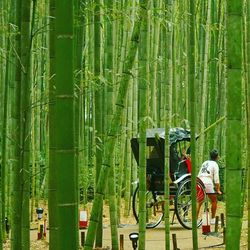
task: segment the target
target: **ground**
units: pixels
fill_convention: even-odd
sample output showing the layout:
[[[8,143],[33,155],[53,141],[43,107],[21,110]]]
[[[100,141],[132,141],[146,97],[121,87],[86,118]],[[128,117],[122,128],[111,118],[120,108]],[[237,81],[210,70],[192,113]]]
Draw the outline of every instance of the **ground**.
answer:
[[[162,223],[154,229],[147,229],[146,234],[146,250],[165,250],[165,236],[164,223]],[[176,234],[177,241],[177,245],[179,249],[184,250],[192,249],[192,231],[184,229],[178,222],[176,218],[174,224],[170,226],[171,245],[171,249],[173,249],[172,239],[172,235]],[[199,249],[225,249],[225,245],[223,245],[223,239],[222,228],[219,227],[218,234],[214,234],[209,236],[203,236],[201,228],[198,229],[198,235]],[[121,224],[118,230],[119,236],[123,234],[124,240],[124,250],[132,249],[132,244],[128,237],[131,232],[138,232],[138,225],[135,224],[135,219],[131,216],[129,217],[122,217]],[[31,250],[49,250],[49,245],[48,240],[49,230],[47,233],[47,238],[44,240],[37,240],[37,236],[36,223],[31,223]],[[108,209],[109,208],[105,207],[104,212],[104,222],[103,245],[104,249],[111,249],[111,241],[109,221],[108,214]],[[243,227],[241,241],[241,250],[248,249],[247,244],[247,214],[245,211],[243,222]],[[218,208],[218,214],[224,213],[224,203],[219,201]],[[3,249],[10,250],[10,244],[8,240]],[[81,230],[79,235],[83,232],[87,233],[87,229]],[[214,226],[211,226],[211,230],[214,231]]]

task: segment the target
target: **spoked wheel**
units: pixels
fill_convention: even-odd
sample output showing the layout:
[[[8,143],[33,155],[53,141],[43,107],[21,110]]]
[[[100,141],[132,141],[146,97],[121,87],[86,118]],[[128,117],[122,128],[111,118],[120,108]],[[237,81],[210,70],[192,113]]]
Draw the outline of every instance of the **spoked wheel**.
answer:
[[[188,178],[181,183],[176,193],[175,198],[175,212],[178,219],[178,220],[183,227],[187,229],[192,229],[192,212],[191,191],[191,178]],[[197,178],[197,183],[196,187],[197,195],[196,201],[198,206],[198,203],[202,203],[200,210],[200,212],[197,219],[197,227],[199,227],[202,223],[202,210],[203,212],[207,208],[207,204],[205,188],[202,182],[198,179]]]
[[[146,228],[153,228],[160,224],[162,220],[164,215],[164,212],[163,207],[164,209],[163,195],[158,195],[157,192],[150,191],[146,191]],[[139,185],[138,185],[133,195],[132,205],[133,207],[133,214],[138,224],[139,220]]]

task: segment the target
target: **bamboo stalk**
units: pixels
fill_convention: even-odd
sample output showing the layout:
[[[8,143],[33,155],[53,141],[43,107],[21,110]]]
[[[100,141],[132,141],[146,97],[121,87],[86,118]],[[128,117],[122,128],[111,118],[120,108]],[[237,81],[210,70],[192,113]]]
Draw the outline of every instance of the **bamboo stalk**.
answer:
[[[14,72],[15,76],[12,83],[12,88],[13,108],[11,111],[13,134],[12,133],[13,143],[12,141],[13,154],[12,158],[13,164],[13,172],[12,177],[13,187],[12,189],[15,196],[12,196],[11,201],[12,208],[11,216],[12,230],[11,237],[12,249],[20,249],[21,243],[21,189],[21,172],[20,149],[21,141],[20,132],[20,110],[21,76],[21,65],[18,61],[18,58],[14,58],[15,66]],[[18,56],[21,54],[21,38],[20,34],[21,20],[21,15],[20,11],[21,5],[21,1],[12,1],[13,6],[15,10],[15,17],[12,18],[17,28],[18,33],[16,33],[15,40],[15,50]]]
[[[164,44],[168,49],[165,54],[165,74],[165,78],[169,77],[166,85],[166,89],[163,90],[166,94],[164,101],[164,114],[166,115],[164,127],[166,136],[170,130],[172,122],[172,96],[173,74],[173,50],[172,52],[173,44],[173,23],[172,25],[173,19],[174,10],[173,5],[174,4],[172,0],[168,0],[166,7],[167,13],[166,19],[169,21],[164,31],[166,35]],[[170,215],[169,206],[170,201],[169,198],[169,184],[170,186],[169,179],[170,173],[169,169],[170,155],[169,144],[168,140],[165,140],[165,157],[164,162],[165,160],[164,173],[164,193],[165,203],[164,207],[165,225],[165,250],[170,250],[170,226],[169,219]]]
[[[142,13],[141,28],[141,36],[138,54],[139,63],[138,64],[139,68],[138,75],[139,79],[138,83],[139,97],[139,246],[139,250],[145,250],[146,232],[146,186],[146,170],[147,148],[147,142],[146,133],[147,123],[146,118],[148,114],[148,110],[147,109],[148,105],[147,92],[147,80],[146,76],[147,64],[147,46],[146,48],[148,38],[147,27],[148,8],[149,1],[143,1],[142,7],[145,9]],[[154,99],[154,96],[151,97]]]
[[[226,116],[224,116],[220,118],[212,124],[210,125],[198,134],[196,137],[198,137],[202,134],[206,133],[211,129],[213,128],[220,123],[225,120]]]
[[[76,249],[79,247],[78,224],[78,197],[77,172],[75,158],[75,140],[74,93],[73,62],[74,56],[73,11],[73,1],[63,1],[55,0],[55,25],[54,36],[51,37],[51,44],[55,50],[55,58],[53,72],[55,76],[51,90],[50,97],[50,118],[49,122],[50,126],[49,130],[50,136],[50,173],[55,172],[55,179],[50,181],[50,188],[54,195],[55,200],[50,200],[49,206],[55,204],[50,212],[50,216],[49,220],[55,217],[53,227],[53,237],[50,238],[50,249]],[[64,118],[67,113],[67,119]]]
[[[106,145],[104,150],[104,154],[102,166],[98,183],[96,188],[96,192],[90,219],[90,223],[86,239],[85,250],[91,250],[93,247],[94,238],[96,233],[96,228],[97,224],[96,217],[99,221],[100,210],[99,203],[103,199],[104,193],[104,188],[106,185],[107,177],[109,172],[111,160],[114,152],[114,148],[116,141],[116,136],[119,130],[119,126],[117,126],[120,122],[124,108],[125,97],[126,97],[128,87],[128,83],[130,79],[130,74],[129,72],[133,66],[134,61],[137,48],[138,40],[139,36],[140,22],[137,21],[134,26],[133,34],[131,40],[131,45],[128,52],[128,55],[125,61],[124,67],[124,71],[121,83],[120,82],[118,94],[116,101],[116,109],[113,115],[109,130],[107,139],[105,141]]]
[[[246,83],[249,83],[246,85],[247,97],[247,106],[246,110],[247,118],[247,138],[248,138],[250,138],[250,126],[249,122],[250,116],[250,71],[250,57],[249,53],[250,49],[250,5],[249,1],[246,1],[246,11],[247,15],[246,22],[246,32],[247,30],[246,39],[246,49],[248,53],[247,56],[246,68],[247,70],[247,79]],[[248,222],[250,221],[250,201],[249,203],[250,197],[250,150],[250,140],[248,139],[247,142],[247,156],[248,182]],[[248,242],[248,246],[250,246],[250,223],[248,223]]]
[[[195,91],[197,84],[195,77],[195,26],[196,20],[195,11],[196,1],[189,1],[189,9],[190,13],[189,26],[190,24],[189,33],[189,49],[188,53],[189,63],[189,78],[188,76],[189,93],[190,121],[191,137],[192,159],[192,172],[191,177],[192,199],[192,235],[193,249],[196,250],[198,249],[197,225],[196,218],[197,218],[196,203],[196,143],[195,139],[196,121],[196,98]]]
[[[203,65],[203,78],[201,86],[202,86],[201,104],[200,115],[200,129],[203,131],[205,128],[205,121],[207,120],[207,116],[208,112],[206,112],[207,108],[208,87],[208,65],[210,44],[211,28],[211,0],[207,0],[207,6],[206,4],[207,12],[205,27],[205,34],[204,49],[203,54],[204,52]],[[204,153],[205,137],[203,132],[201,135],[200,133],[198,152],[198,156],[197,154],[198,159],[197,162],[202,162],[203,157]]]
[[[6,180],[7,160],[8,156],[7,141],[8,116],[8,114],[9,104],[8,106],[9,98],[9,84],[10,78],[9,80],[10,72],[9,74],[10,64],[10,60],[9,62],[10,54],[10,37],[8,37],[7,42],[6,60],[5,75],[2,88],[3,92],[2,105],[3,103],[3,113],[2,118],[3,116],[2,127],[1,135],[2,137],[1,150],[1,154],[2,160],[0,169],[1,173],[0,184],[1,189],[0,192],[0,204],[1,202],[0,211],[0,216],[1,220],[0,227],[0,248],[2,248],[3,242],[4,240],[5,242],[5,227],[4,223],[5,219],[5,215],[6,197],[5,198],[6,192],[5,193],[6,185]],[[10,26],[8,26],[8,30],[10,33]]]
[[[240,249],[241,216],[241,195],[242,189],[241,191],[242,171],[242,159],[241,155],[242,141],[242,62],[242,21],[243,1],[238,1],[236,5],[235,1],[229,0],[227,3],[227,19],[226,17],[227,32],[227,106],[226,146],[226,174],[227,178],[226,185],[226,243],[226,249]],[[236,142],[239,146],[232,148],[232,145]]]
[[[31,124],[31,101],[30,97],[31,83],[31,72],[32,64],[31,56],[32,40],[32,36],[31,32],[33,31],[34,17],[33,13],[36,5],[34,4],[31,8],[31,0],[27,0],[21,2],[21,53],[20,58],[22,66],[21,83],[22,86],[21,91],[20,107],[21,117],[21,122],[20,126],[21,132],[21,159],[22,179],[21,188],[22,210],[21,209],[22,217],[22,239],[21,246],[22,250],[30,249],[30,234],[29,230],[30,218],[29,214],[30,202],[30,150],[31,130],[30,132]]]

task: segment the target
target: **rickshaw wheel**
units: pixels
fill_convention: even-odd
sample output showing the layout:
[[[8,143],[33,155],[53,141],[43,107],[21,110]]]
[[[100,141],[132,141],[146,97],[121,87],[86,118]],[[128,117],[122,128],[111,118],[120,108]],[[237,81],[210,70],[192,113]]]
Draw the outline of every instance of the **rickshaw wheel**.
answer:
[[[175,196],[175,211],[177,218],[179,222],[184,228],[188,229],[192,229],[192,204],[191,199],[192,201],[191,194],[191,178],[188,178],[182,182],[178,188],[178,189]],[[197,196],[197,203],[198,205],[198,202],[202,203],[200,210],[200,212],[197,218],[197,227],[200,227],[202,223],[202,214],[207,208],[207,199],[204,185],[203,185],[199,179],[197,179],[197,184],[196,188]]]
[[[151,191],[147,191],[146,194],[146,228],[154,228],[159,225],[163,218],[164,214],[163,207],[164,209],[164,203],[161,195],[158,195],[157,192]],[[133,214],[135,218],[137,223],[139,223],[139,185],[138,185],[135,190],[133,196],[132,204]]]

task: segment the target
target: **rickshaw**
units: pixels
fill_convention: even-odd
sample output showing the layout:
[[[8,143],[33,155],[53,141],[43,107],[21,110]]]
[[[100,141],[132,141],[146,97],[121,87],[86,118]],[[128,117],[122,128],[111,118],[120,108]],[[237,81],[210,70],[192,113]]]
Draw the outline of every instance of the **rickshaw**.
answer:
[[[189,157],[183,154],[185,150],[188,155],[190,149],[189,144],[191,135],[189,130],[181,128],[171,128],[169,132],[169,144],[170,148],[169,165],[170,172],[169,177],[169,194],[170,192],[169,201],[174,212],[173,214],[172,223],[173,223],[175,215],[182,226],[187,229],[191,229],[192,227],[191,176],[191,166]],[[147,221],[146,228],[153,228],[159,225],[163,219],[164,215],[164,166],[165,128],[154,128],[146,130],[147,146],[146,179],[147,184],[146,201],[146,209]],[[203,203],[200,211],[205,211],[207,207],[207,199],[204,185],[198,177],[197,180],[196,188],[197,194],[197,202]],[[139,222],[139,181],[135,181],[137,185],[133,194],[132,204],[133,214],[137,222]],[[139,165],[139,137],[131,138],[131,145],[133,154],[138,165]],[[201,215],[199,215],[197,219],[197,227],[199,227],[202,222]]]

